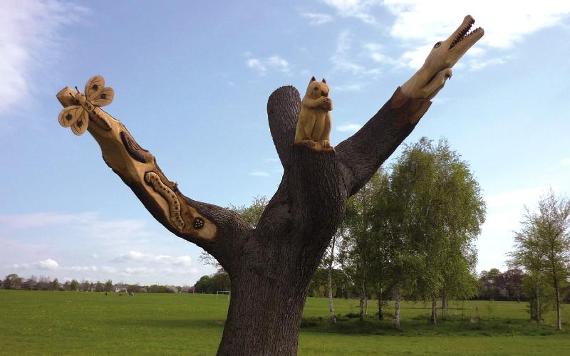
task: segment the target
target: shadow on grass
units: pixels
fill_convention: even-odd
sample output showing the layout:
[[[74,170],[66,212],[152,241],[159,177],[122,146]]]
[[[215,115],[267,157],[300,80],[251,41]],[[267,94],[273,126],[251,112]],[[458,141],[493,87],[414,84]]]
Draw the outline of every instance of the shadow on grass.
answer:
[[[302,330],[314,332],[346,334],[403,336],[432,336],[437,335],[460,336],[543,336],[564,334],[570,336],[570,332],[566,330],[558,331],[553,327],[548,325],[541,325],[525,320],[511,320],[507,319],[493,320],[476,320],[453,318],[439,321],[437,325],[431,325],[426,317],[415,318],[401,321],[401,329],[399,330],[394,327],[392,319],[382,320],[371,318],[360,320],[351,313],[346,316],[338,316],[336,324],[332,324],[328,318],[317,317],[303,319],[301,325]]]
[[[199,329],[218,329],[223,328],[225,321],[223,320],[199,319],[114,319],[107,322],[109,324],[133,327],[152,327],[164,329],[172,328],[173,329],[181,328],[192,329],[194,328]]]

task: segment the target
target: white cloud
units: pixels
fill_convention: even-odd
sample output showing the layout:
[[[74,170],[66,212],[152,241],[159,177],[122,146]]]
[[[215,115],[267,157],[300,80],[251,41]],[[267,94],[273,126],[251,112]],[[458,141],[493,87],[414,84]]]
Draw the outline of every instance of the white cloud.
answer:
[[[99,269],[102,271],[106,273],[112,274],[117,273],[117,269],[113,267],[105,266],[103,266]]]
[[[246,63],[248,67],[257,71],[261,73],[265,73],[267,70],[267,68],[263,65],[259,59],[255,58],[251,58],[247,60]]]
[[[18,264],[13,264],[10,266],[14,269],[27,269],[31,267],[31,265],[27,263],[22,263]]]
[[[564,165],[570,165],[570,158],[565,158],[561,160],[561,164]]]
[[[192,258],[186,255],[180,256],[159,255],[155,255],[132,250],[125,254],[115,259],[116,262],[130,262],[153,263],[183,267],[192,267]]]
[[[426,38],[437,40],[449,36],[450,32],[456,28],[465,15],[471,14],[486,31],[484,41],[487,46],[502,48],[507,48],[522,40],[524,36],[545,28],[559,24],[570,12],[570,1],[541,1],[523,0],[517,1],[515,7],[511,2],[488,0],[482,0],[467,3],[450,0],[434,0],[429,2],[416,0],[385,0],[384,4],[397,18],[390,32],[394,37],[407,40],[411,39],[422,40]]]
[[[54,270],[58,268],[59,267],[59,263],[56,261],[50,258],[48,258],[48,259],[37,262],[37,264],[38,268],[46,270]]]
[[[61,46],[60,34],[64,26],[77,22],[77,18],[86,13],[86,9],[73,4],[56,0],[6,0],[0,2],[0,23],[2,27],[0,34],[0,85],[0,115],[12,110],[32,96],[30,83],[34,82],[32,76],[33,72],[58,56]]]
[[[377,43],[367,42],[369,43],[364,43],[363,47],[367,52],[368,57],[376,63],[380,64],[393,65],[397,65],[399,62],[384,53],[384,49],[382,45]]]
[[[349,124],[344,124],[340,125],[337,127],[337,131],[342,132],[355,132],[359,130],[362,126],[361,124],[351,123],[347,123]]]
[[[60,266],[58,262],[51,258],[46,258],[48,259],[43,260],[33,263],[20,263],[10,265],[13,269],[17,269],[21,270],[22,269],[26,270],[30,269],[49,270],[55,270],[59,268]]]
[[[259,170],[256,170],[254,171],[249,172],[250,177],[251,176],[262,177],[268,177],[271,175],[268,172]]]
[[[548,191],[548,187],[544,186],[536,186],[534,187],[524,188],[505,192],[493,195],[487,196],[485,200],[489,208],[517,207],[521,210],[525,203],[526,204],[537,201],[540,196]]]
[[[470,14],[477,20],[476,26],[485,27],[485,35],[469,53],[477,57],[488,56],[491,49],[509,49],[529,35],[544,29],[562,24],[570,14],[570,1],[564,0],[537,1],[531,0],[522,0],[515,3],[507,1],[483,0],[467,2],[451,0],[435,0],[431,1],[411,0],[322,0],[328,5],[334,8],[340,16],[357,18],[368,24],[377,24],[374,14],[380,12],[380,7],[387,9],[395,18],[389,32],[392,37],[399,40],[404,50],[401,60],[408,66],[415,69],[420,67],[435,42],[447,38],[457,27],[465,15]],[[506,63],[507,57],[482,59],[480,63],[470,62],[470,70],[480,70],[487,66]],[[384,57],[373,54],[373,60],[383,61]]]
[[[128,267],[124,270],[123,274],[128,275],[132,275],[151,274],[155,272],[156,271],[152,268],[146,267]]]
[[[69,270],[78,272],[83,271],[91,271],[95,272],[98,271],[99,268],[96,266],[70,266],[72,267],[62,268],[63,269],[67,269]]]
[[[330,22],[334,19],[331,15],[322,13],[302,13],[301,16],[306,18],[309,20],[309,24],[311,25],[315,25],[316,26],[325,24]]]
[[[334,87],[335,91],[342,92],[351,92],[358,91],[362,90],[362,84],[358,83],[351,83],[353,84],[339,85]]]
[[[434,45],[428,42],[427,44],[419,45],[404,51],[400,58],[402,63],[413,69],[417,69],[422,66],[427,56],[430,52]]]
[[[277,55],[272,56],[264,58],[259,58],[251,57],[251,53],[246,53],[246,56],[250,57],[246,60],[246,65],[255,71],[260,75],[265,75],[268,71],[272,70],[279,71],[283,73],[290,73],[290,66],[288,61]]]
[[[335,54],[333,55],[331,59],[335,70],[342,72],[348,72],[354,74],[358,74],[364,72],[365,68],[361,65],[354,62],[352,58],[354,58],[351,49],[352,45],[351,34],[349,30],[343,30],[339,35],[337,39],[337,45]]]
[[[381,72],[380,68],[367,66],[362,63],[372,60],[376,64],[383,64],[392,63],[392,59],[380,52],[381,48],[380,44],[370,43],[359,43],[356,50],[353,45],[353,38],[352,33],[348,30],[342,30],[337,37],[336,49],[331,59],[333,66],[333,70],[359,76],[366,76],[377,77]],[[349,88],[341,88],[341,89],[350,90],[355,90],[355,87]]]
[[[269,67],[275,68],[283,72],[288,72],[289,70],[289,63],[284,59],[279,56],[275,55],[270,57],[266,60],[266,61]]]
[[[383,2],[380,0],[322,0],[323,2],[332,7],[336,10],[339,16],[346,17],[351,17],[356,18],[366,23],[371,24],[376,24],[377,22],[374,16],[371,15],[371,9],[376,6],[381,4]]]
[[[448,37],[457,27],[465,15],[470,14],[477,20],[476,26],[481,26],[485,28],[485,36],[477,43],[479,55],[485,50],[495,48],[506,49],[523,40],[527,36],[540,30],[560,24],[570,13],[570,1],[543,1],[539,2],[527,0],[517,1],[516,4],[506,1],[482,0],[470,2],[463,2],[448,0],[423,1],[417,0],[384,0],[384,6],[396,17],[390,33],[393,37],[402,41],[409,49],[403,59],[407,60],[409,66],[416,68],[423,63],[427,52],[423,50],[412,52],[411,47],[419,45],[424,46],[432,46],[434,42]],[[490,62],[487,64],[500,64]]]
[[[507,60],[504,58],[490,58],[492,59],[484,60],[470,60],[468,63],[469,67],[472,71],[476,71],[481,70],[486,67],[494,65],[499,65],[507,63]]]

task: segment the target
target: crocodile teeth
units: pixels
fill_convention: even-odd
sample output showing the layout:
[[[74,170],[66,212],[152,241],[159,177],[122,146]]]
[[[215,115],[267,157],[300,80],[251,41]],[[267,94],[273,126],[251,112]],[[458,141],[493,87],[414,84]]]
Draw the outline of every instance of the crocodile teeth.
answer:
[[[474,21],[472,21],[469,23],[459,32],[450,45],[449,49],[453,48],[454,47],[460,42],[464,39],[480,29],[480,27],[470,32],[469,32],[474,23]]]

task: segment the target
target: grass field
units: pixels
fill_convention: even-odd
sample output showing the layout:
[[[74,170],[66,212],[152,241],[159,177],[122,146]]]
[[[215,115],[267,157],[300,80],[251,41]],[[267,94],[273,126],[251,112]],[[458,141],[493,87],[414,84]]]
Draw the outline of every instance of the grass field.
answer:
[[[123,295],[96,293],[12,291],[0,289],[0,355],[40,354],[167,354],[210,355],[215,354],[221,335],[228,302],[228,296],[177,294],[139,294],[133,297]],[[390,319],[382,322],[372,319],[362,322],[345,315],[358,312],[358,302],[354,300],[336,300],[336,308],[342,319],[340,326],[331,327],[326,320],[327,299],[310,298],[307,302],[300,339],[299,355],[372,355],[385,354],[394,355],[425,354],[504,355],[570,355],[570,331],[558,332],[548,325],[539,326],[528,321],[526,303],[506,302],[480,302],[452,303],[448,319],[436,327],[428,325],[429,305],[421,303],[404,303],[402,311],[402,332],[394,331]],[[563,320],[570,321],[570,306],[563,305]],[[546,324],[553,324],[553,313],[547,315]],[[570,328],[570,323],[564,323],[565,330]]]

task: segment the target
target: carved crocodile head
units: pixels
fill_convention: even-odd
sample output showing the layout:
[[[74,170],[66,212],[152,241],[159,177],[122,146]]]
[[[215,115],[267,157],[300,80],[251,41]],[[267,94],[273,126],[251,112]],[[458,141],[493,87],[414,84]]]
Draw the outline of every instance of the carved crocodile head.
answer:
[[[480,27],[470,31],[475,22],[472,16],[467,15],[460,26],[445,40],[437,42],[426,59],[423,65],[401,88],[403,93],[411,97],[420,98],[433,98],[445,83],[445,80],[451,77],[452,73],[451,69],[458,61],[484,34],[484,30]]]

